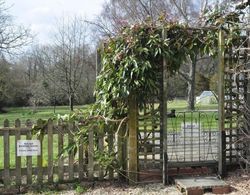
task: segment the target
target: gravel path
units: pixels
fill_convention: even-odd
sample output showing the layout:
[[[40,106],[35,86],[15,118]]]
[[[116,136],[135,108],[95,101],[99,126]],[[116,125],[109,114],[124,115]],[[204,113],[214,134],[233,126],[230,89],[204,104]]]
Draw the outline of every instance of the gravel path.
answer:
[[[153,184],[143,184],[134,186],[130,186],[126,184],[117,182],[98,182],[93,186],[89,183],[84,183],[73,186],[65,185],[64,188],[67,189],[72,188],[72,190],[59,191],[46,191],[39,194],[44,194],[72,195],[82,194],[91,195],[147,195],[160,195],[164,194],[171,195],[182,195],[175,186],[165,186],[159,183]],[[225,180],[234,190],[229,195],[250,195],[250,174],[243,174],[240,170],[229,174],[229,175]],[[30,195],[37,194],[39,193],[28,193]],[[208,195],[213,193],[205,193]]]

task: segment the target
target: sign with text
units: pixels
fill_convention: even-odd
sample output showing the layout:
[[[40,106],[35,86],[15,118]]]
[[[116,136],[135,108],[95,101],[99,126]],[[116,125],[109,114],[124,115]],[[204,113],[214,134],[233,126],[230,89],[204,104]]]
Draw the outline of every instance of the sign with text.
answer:
[[[41,145],[39,140],[18,140],[17,143],[17,156],[37,156],[41,155]]]
[[[187,123],[182,123],[181,125],[182,129],[199,129],[200,128],[198,123],[197,123],[185,122]]]

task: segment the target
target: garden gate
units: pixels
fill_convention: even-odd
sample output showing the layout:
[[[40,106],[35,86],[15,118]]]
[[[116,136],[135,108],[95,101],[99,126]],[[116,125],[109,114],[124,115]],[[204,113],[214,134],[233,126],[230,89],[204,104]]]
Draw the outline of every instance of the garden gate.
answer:
[[[143,110],[139,111],[138,128],[138,138],[139,180],[150,179],[148,180],[163,179],[164,184],[168,180],[168,176],[172,174],[177,174],[172,172],[171,168],[192,167],[211,167],[218,171],[218,174],[223,176],[226,172],[227,165],[235,165],[239,163],[240,158],[244,158],[245,153],[243,149],[245,144],[240,141],[242,136],[240,120],[243,116],[243,107],[247,94],[247,72],[245,66],[238,66],[242,61],[236,60],[232,52],[235,48],[230,49],[225,56],[224,32],[220,30],[219,37],[219,44],[218,89],[218,110],[202,111],[186,111],[176,112],[173,117],[167,111],[167,71],[165,67],[167,62],[164,61],[163,70],[162,97],[157,98],[146,106]],[[238,55],[238,57],[245,60],[244,65],[248,58],[242,55]],[[241,67],[241,72],[235,73],[236,67]]]

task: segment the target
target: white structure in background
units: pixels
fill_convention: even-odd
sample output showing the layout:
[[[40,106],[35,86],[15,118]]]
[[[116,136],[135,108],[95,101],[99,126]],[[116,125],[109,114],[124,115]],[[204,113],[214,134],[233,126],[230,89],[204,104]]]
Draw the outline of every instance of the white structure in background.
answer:
[[[201,104],[213,104],[217,103],[217,100],[215,94],[211,91],[204,91],[199,95],[201,96],[197,96],[196,99],[196,103]]]

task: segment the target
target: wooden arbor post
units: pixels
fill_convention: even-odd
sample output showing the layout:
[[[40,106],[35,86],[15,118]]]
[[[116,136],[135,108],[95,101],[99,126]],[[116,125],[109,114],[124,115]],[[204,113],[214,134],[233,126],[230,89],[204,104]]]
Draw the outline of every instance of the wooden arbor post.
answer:
[[[129,132],[128,145],[128,173],[129,183],[131,184],[135,184],[138,180],[138,151],[137,146],[138,122],[138,108],[136,96],[134,94],[130,94],[128,101],[128,116],[129,120],[128,125]]]
[[[218,140],[219,138],[218,145],[218,169],[219,175],[224,176],[225,176],[226,172],[226,153],[225,148],[226,150],[225,136],[224,121],[225,123],[224,110],[225,112],[224,103],[224,99],[225,95],[224,90],[225,86],[224,85],[224,77],[225,61],[224,63],[225,51],[224,32],[225,31],[221,30],[219,32],[219,40],[218,44],[219,48],[218,57],[219,55],[219,59],[218,76],[219,74],[218,83],[218,94],[219,98],[218,107],[218,119],[219,135]]]
[[[162,77],[162,106],[161,113],[162,115],[161,120],[161,125],[163,140],[163,158],[162,177],[163,183],[165,186],[168,182],[168,164],[167,145],[167,96],[168,98],[167,91],[167,63],[165,58],[163,58]],[[164,40],[166,36],[164,28],[162,34]]]

